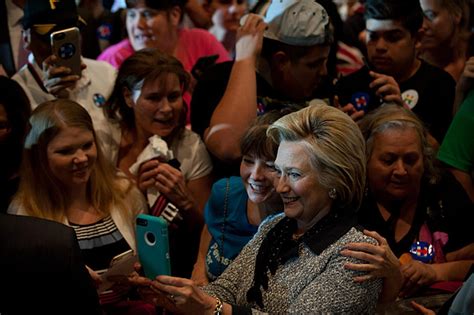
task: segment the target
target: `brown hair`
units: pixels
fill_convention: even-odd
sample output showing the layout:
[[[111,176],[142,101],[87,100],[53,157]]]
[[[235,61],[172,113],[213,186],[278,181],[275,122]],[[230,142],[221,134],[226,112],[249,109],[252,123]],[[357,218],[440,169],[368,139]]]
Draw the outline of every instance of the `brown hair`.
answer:
[[[425,169],[424,176],[431,183],[436,183],[439,179],[439,173],[434,165],[435,157],[435,151],[428,141],[428,132],[423,123],[413,112],[398,105],[390,104],[384,104],[366,115],[359,123],[360,128],[366,141],[366,157],[368,162],[373,152],[375,134],[379,134],[391,129],[400,129],[413,128],[416,132],[420,141],[423,158],[424,168]]]
[[[251,126],[242,137],[240,147],[242,156],[247,155],[255,156],[270,161],[275,161],[278,146],[272,139],[267,136],[267,130],[270,125],[278,119],[289,112],[274,110],[269,112],[268,112],[263,115],[256,118]]]
[[[131,91],[140,88],[149,81],[152,81],[160,77],[164,74],[176,74],[182,87],[182,93],[187,90],[190,80],[190,76],[184,69],[180,61],[173,57],[152,48],[147,48],[136,52],[124,61],[119,70],[112,93],[107,103],[106,110],[106,114],[111,120],[119,121],[122,127],[132,131],[135,127],[135,117],[133,109],[129,107],[126,103],[124,95],[124,89]],[[186,113],[187,107],[183,105],[183,112],[181,118],[181,129],[185,126]]]

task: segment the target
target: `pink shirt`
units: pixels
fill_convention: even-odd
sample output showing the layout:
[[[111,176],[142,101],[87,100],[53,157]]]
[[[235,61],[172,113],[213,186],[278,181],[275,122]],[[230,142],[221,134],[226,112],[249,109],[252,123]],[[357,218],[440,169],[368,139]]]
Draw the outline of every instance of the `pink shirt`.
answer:
[[[208,31],[200,29],[189,29],[183,28],[178,31],[178,43],[176,51],[176,58],[181,61],[186,71],[190,72],[197,60],[202,57],[216,54],[219,55],[217,62],[222,62],[230,60],[229,54],[219,41],[211,34]],[[120,42],[109,47],[99,55],[100,56],[96,59],[106,61],[116,68],[119,68],[123,61],[134,53],[133,47],[128,39],[125,39]]]

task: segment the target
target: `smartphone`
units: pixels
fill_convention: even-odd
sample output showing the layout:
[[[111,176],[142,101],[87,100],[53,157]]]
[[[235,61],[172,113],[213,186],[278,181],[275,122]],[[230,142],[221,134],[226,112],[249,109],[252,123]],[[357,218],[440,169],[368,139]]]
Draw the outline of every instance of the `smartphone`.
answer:
[[[169,250],[168,231],[168,224],[164,218],[143,214],[139,214],[136,219],[136,232],[137,248],[139,259],[146,277],[150,279],[154,279],[159,275],[170,275],[171,273]]]
[[[67,67],[71,69],[71,74],[73,74],[81,76],[81,55],[80,36],[80,32],[77,27],[72,27],[51,33],[50,38],[51,42],[52,52],[58,59],[58,63],[59,65]]]
[[[207,70],[215,64],[219,57],[219,55],[212,55],[208,56],[205,56],[198,59],[193,67],[191,71],[191,73],[196,80],[199,80]]]
[[[103,280],[98,289],[99,294],[100,293],[107,290],[111,288],[117,280],[123,278],[127,278],[134,270],[134,266],[138,259],[134,253],[131,249],[127,251],[115,256],[111,261],[108,269],[104,270],[100,270],[96,271],[101,276]]]
[[[380,99],[375,93],[374,89],[369,88],[369,85],[373,80],[369,73],[369,67],[365,66],[359,70],[356,75],[353,75],[353,79],[350,83],[342,84],[336,84],[335,93],[339,98],[339,103],[342,107],[350,103],[358,110],[363,110],[366,112],[380,105]]]

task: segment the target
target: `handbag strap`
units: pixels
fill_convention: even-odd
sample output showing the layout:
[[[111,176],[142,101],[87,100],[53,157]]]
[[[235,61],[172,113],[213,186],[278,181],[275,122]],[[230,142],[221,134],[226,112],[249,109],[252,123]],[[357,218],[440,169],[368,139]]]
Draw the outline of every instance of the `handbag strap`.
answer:
[[[221,236],[220,253],[221,251],[220,258],[220,262],[219,266],[220,270],[219,274],[222,274],[223,270],[223,266],[225,261],[224,251],[225,235],[226,224],[227,218],[228,198],[230,186],[230,178],[227,178],[226,185],[226,189],[224,199],[224,203],[223,220],[221,228]]]

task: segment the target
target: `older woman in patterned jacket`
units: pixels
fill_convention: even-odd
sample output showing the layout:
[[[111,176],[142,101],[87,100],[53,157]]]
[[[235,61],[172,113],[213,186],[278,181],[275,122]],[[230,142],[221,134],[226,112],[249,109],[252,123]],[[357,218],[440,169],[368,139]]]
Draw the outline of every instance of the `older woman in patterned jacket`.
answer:
[[[353,277],[361,272],[344,269],[344,265],[350,262],[361,262],[356,259],[342,256],[340,252],[348,242],[377,243],[374,239],[366,236],[355,227],[355,212],[362,200],[365,178],[365,148],[363,138],[357,126],[347,115],[336,109],[323,104],[317,104],[283,117],[269,127],[268,133],[279,145],[275,166],[278,177],[276,188],[284,203],[284,213],[269,217],[261,225],[258,232],[221,276],[214,282],[203,288],[198,288],[191,280],[160,275],[152,281],[140,278],[141,284],[150,285],[155,292],[155,297],[164,306],[184,313],[249,314],[253,312],[278,313],[370,313],[374,311],[382,283],[379,278],[361,283],[354,282]]]

